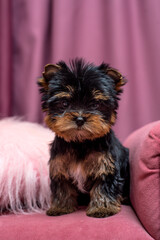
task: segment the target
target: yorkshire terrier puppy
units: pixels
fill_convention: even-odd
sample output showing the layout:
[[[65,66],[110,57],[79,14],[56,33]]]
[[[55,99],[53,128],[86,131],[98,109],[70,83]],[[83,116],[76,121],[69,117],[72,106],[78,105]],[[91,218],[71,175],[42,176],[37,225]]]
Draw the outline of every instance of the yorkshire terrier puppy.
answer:
[[[51,206],[46,215],[54,216],[71,213],[76,210],[81,197],[81,203],[84,204],[83,199],[88,199],[88,207],[85,213],[89,216],[101,218],[116,214],[120,211],[121,206],[121,202],[127,198],[129,194],[129,171],[128,150],[119,141],[115,136],[112,127],[116,119],[116,111],[118,107],[119,94],[122,92],[122,86],[127,82],[124,78],[118,71],[103,63],[99,67],[89,63],[85,63],[83,59],[76,59],[71,61],[69,67],[65,62],[61,61],[55,65],[51,64],[46,65],[43,74],[43,78],[39,79],[40,92],[42,93],[42,108],[47,114],[44,120],[48,126],[56,135],[55,139],[51,145],[49,166],[50,174],[52,196],[51,197]]]

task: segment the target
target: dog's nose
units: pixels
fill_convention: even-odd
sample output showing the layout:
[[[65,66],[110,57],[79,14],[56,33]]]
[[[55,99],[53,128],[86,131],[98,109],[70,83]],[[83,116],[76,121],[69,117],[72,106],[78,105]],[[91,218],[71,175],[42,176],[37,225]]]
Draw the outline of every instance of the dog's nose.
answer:
[[[80,116],[76,118],[76,123],[78,127],[80,127],[84,124],[85,120],[83,117]]]

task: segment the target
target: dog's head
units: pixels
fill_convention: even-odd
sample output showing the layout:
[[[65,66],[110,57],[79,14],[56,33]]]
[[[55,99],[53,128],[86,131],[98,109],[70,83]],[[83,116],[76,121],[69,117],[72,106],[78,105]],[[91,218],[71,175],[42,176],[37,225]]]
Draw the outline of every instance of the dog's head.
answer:
[[[118,107],[119,94],[122,92],[122,87],[126,82],[123,76],[116,70],[103,63],[99,66],[95,66],[94,64],[86,63],[81,59],[76,59],[71,61],[68,67],[65,62],[61,61],[55,65],[51,64],[46,65],[43,74],[43,78],[39,79],[40,92],[42,93],[42,107],[43,111],[47,112],[47,116],[45,117],[45,121],[49,128],[51,128],[56,134],[58,136],[69,142],[72,141],[77,141],[81,142],[85,140],[92,140],[103,136],[109,132],[116,119],[116,111]]]

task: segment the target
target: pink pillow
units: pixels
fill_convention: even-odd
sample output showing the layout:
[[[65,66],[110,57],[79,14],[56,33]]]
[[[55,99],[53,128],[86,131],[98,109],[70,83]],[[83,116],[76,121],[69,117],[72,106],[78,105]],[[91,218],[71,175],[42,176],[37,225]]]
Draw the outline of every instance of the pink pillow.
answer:
[[[41,212],[42,209],[48,209],[50,202],[50,193],[48,171],[49,149],[49,143],[53,140],[54,136],[52,132],[38,124],[21,121],[17,120],[13,118],[8,118],[0,121],[0,211],[8,210],[15,213],[22,212],[20,213],[29,212]]]
[[[160,239],[160,120],[149,124],[141,128],[130,135],[125,142],[124,145],[130,149],[130,163],[131,185],[131,191],[130,195],[132,204],[141,222],[146,229],[154,239]]]

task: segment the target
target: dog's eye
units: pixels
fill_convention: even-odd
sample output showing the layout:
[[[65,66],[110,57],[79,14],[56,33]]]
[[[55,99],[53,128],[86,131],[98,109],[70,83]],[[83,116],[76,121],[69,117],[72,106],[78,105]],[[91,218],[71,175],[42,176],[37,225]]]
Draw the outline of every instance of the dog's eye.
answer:
[[[94,106],[96,108],[97,108],[101,105],[99,103],[95,103]]]
[[[92,106],[93,109],[95,109],[99,108],[100,104],[101,103],[93,103]]]
[[[62,103],[61,103],[64,108],[68,107],[69,106],[69,102],[67,100],[63,100]]]

